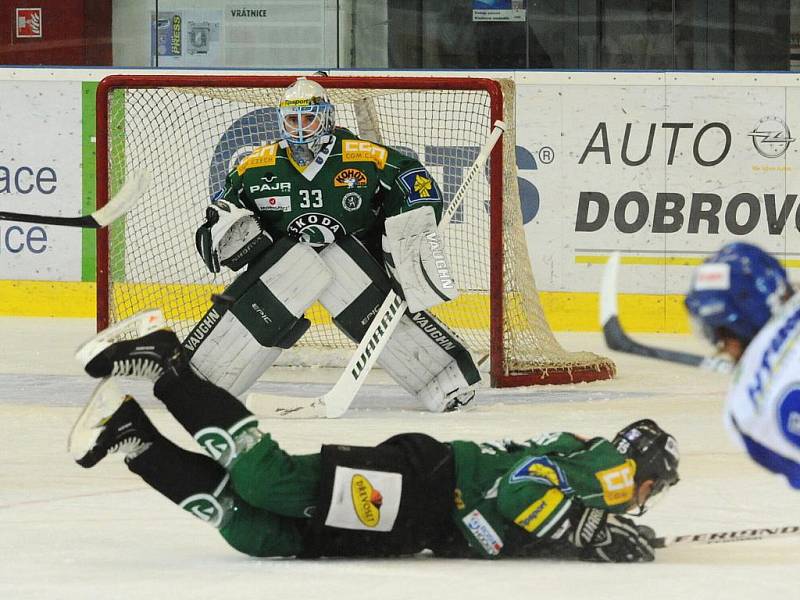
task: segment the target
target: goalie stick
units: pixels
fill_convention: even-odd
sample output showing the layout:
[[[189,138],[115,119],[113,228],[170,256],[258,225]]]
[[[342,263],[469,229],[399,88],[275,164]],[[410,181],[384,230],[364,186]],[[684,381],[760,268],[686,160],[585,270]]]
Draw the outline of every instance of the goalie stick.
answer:
[[[6,220],[31,223],[98,229],[106,226],[129,211],[149,187],[150,179],[149,173],[144,170],[137,170],[132,172],[116,195],[104,206],[89,215],[77,217],[64,217],[0,211],[0,220]]]
[[[760,528],[720,532],[680,535],[672,537],[657,537],[650,541],[651,545],[655,548],[663,548],[681,544],[712,544],[764,539],[779,537],[800,535],[800,526],[786,526],[782,527]]]
[[[613,350],[701,368],[706,370],[727,373],[731,372],[733,365],[729,360],[717,357],[707,357],[700,355],[645,345],[638,342],[629,337],[620,324],[618,317],[617,294],[617,280],[620,261],[620,252],[613,252],[609,257],[603,274],[600,297],[600,320],[606,345]]]
[[[337,418],[343,415],[348,409],[406,309],[406,302],[394,292],[390,291],[377,313],[340,377],[329,391],[319,398],[296,397],[251,393],[245,403],[250,410],[265,417],[274,416],[294,418],[314,418],[318,417]],[[469,185],[486,163],[493,148],[505,130],[505,122],[496,121],[491,132],[471,167],[467,172],[459,188],[442,214],[438,227],[440,232],[446,228],[455,212],[462,202]]]

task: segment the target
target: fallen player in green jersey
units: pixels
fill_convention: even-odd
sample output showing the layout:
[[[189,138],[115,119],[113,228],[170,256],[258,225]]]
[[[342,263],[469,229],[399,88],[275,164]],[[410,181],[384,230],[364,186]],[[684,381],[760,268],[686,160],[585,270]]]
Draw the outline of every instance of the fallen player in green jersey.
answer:
[[[232,547],[253,556],[399,556],[430,550],[439,556],[489,558],[516,556],[543,556],[614,562],[652,561],[655,555],[644,529],[622,514],[644,512],[650,500],[678,481],[679,454],[676,440],[650,420],[640,420],[624,428],[610,441],[601,437],[586,438],[565,432],[549,434],[518,443],[441,442],[421,433],[399,434],[374,447],[324,445],[318,453],[291,456],[258,427],[258,420],[232,394],[195,374],[176,335],[168,329],[156,329],[134,340],[118,341],[102,333],[79,349],[78,357],[90,376],[103,379],[69,437],[71,453],[80,465],[91,468],[109,453],[123,452],[128,468],[177,505],[215,526]],[[151,378],[155,394],[209,455],[183,450],[158,432],[135,400],[117,389],[114,376]]]

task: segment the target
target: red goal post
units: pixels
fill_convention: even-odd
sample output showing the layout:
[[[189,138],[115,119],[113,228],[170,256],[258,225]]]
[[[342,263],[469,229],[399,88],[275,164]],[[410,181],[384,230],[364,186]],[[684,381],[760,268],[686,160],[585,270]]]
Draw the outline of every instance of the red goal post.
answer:
[[[367,139],[417,155],[439,182],[446,201],[452,197],[496,119],[506,121],[508,130],[492,153],[484,177],[476,177],[445,235],[449,259],[462,292],[458,299],[434,309],[436,316],[459,334],[479,361],[489,357],[491,385],[495,387],[602,380],[613,376],[616,368],[610,359],[587,352],[568,352],[558,344],[545,318],[535,286],[522,222],[515,168],[514,85],[511,80],[459,77],[311,77],[327,88],[337,109],[337,123]],[[134,168],[147,168],[154,178],[150,190],[125,220],[97,233],[97,322],[98,330],[143,308],[162,307],[171,326],[183,337],[209,306],[210,295],[231,282],[233,274],[210,275],[194,249],[194,231],[202,220],[204,208],[230,168],[254,148],[277,137],[277,103],[283,89],[297,79],[293,76],[115,75],[101,80],[97,92],[97,205],[102,207]],[[323,354],[341,352],[347,357],[354,346],[331,325],[330,316],[316,304],[306,313],[314,324],[291,354],[291,364],[329,364]]]

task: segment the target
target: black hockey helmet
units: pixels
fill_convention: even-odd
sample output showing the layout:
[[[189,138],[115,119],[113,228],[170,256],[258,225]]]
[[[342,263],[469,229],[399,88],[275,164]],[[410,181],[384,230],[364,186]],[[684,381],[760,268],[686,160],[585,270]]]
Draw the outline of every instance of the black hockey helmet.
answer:
[[[678,471],[679,457],[678,445],[676,439],[662,429],[652,419],[643,419],[632,423],[618,432],[612,442],[619,452],[636,462],[636,471],[634,479],[637,489],[644,481],[653,480],[653,485],[649,498],[654,497],[679,481]],[[647,509],[644,505],[639,505],[641,512]]]

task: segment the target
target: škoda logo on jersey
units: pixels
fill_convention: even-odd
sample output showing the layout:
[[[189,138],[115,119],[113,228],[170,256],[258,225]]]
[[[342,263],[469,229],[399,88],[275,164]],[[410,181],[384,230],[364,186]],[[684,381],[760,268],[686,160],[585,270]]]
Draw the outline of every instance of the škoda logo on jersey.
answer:
[[[334,187],[346,187],[351,188],[362,187],[366,187],[368,182],[367,177],[361,170],[353,168],[349,168],[341,171],[334,177]]]
[[[313,247],[323,247],[332,243],[338,238],[343,237],[348,234],[342,223],[330,216],[320,213],[313,212],[299,215],[288,224],[286,228],[287,232],[301,242],[309,245]]]
[[[377,526],[380,521],[380,509],[383,503],[383,498],[380,492],[374,488],[368,479],[362,475],[356,473],[351,480],[351,495],[354,509],[360,521],[366,526],[371,528]]]

